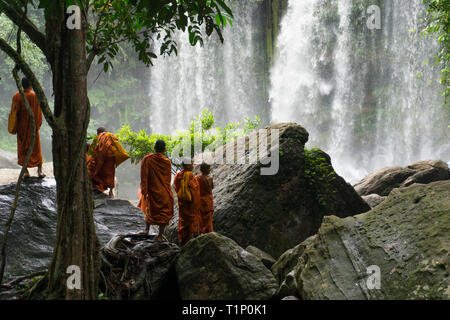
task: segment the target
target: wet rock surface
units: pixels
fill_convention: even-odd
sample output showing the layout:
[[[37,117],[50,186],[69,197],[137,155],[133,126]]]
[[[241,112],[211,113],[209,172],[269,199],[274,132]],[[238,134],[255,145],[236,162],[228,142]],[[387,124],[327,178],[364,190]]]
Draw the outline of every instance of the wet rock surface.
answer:
[[[47,268],[51,259],[56,236],[56,181],[52,178],[45,178],[41,180],[34,177],[22,183],[18,205],[8,238],[7,255],[7,264],[5,272],[5,278],[27,274],[31,272]],[[95,201],[94,215],[97,234],[102,245],[106,244],[115,234],[132,233],[145,229],[144,220],[140,210],[124,200],[108,199],[102,196]],[[4,226],[10,213],[15,191],[15,183],[0,185],[0,225]],[[3,238],[3,226],[0,230],[0,242]]]

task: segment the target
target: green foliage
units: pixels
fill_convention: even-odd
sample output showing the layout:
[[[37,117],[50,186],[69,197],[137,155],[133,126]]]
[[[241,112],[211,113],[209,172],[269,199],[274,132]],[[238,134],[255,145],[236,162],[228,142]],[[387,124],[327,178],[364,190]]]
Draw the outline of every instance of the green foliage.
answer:
[[[99,293],[98,298],[98,300],[109,300],[109,298],[107,296],[106,297],[104,293]]]
[[[423,0],[424,3],[428,5],[427,11],[429,20],[427,26],[422,34],[424,35],[432,35],[436,37],[441,45],[441,48],[436,57],[436,62],[443,67],[441,67],[441,71],[442,75],[441,80],[441,84],[444,85],[444,92],[445,102],[448,103],[448,99],[450,95],[450,67],[449,63],[450,59],[450,2],[447,0]]]
[[[154,143],[160,139],[164,140],[166,144],[166,153],[173,163],[185,156],[195,156],[198,152],[213,151],[219,147],[241,136],[246,135],[260,126],[260,120],[257,116],[254,120],[246,118],[244,124],[237,123],[229,123],[224,127],[214,127],[215,123],[214,115],[206,109],[192,119],[188,130],[179,130],[175,133],[171,135],[163,135],[156,133],[149,134],[145,131],[133,132],[129,126],[123,126],[117,135],[121,143],[128,148],[132,163],[137,163],[143,159],[148,153],[154,153]],[[188,143],[191,147],[190,155],[184,154],[182,148],[179,148]],[[196,151],[194,141],[201,141],[201,148]],[[181,149],[179,153],[172,155],[177,149]],[[179,168],[179,166],[174,167]]]
[[[305,147],[305,168],[304,173],[307,186],[310,191],[315,195],[317,200],[322,206],[326,206],[326,195],[330,193],[330,185],[332,181],[336,179],[336,174],[331,165],[324,156],[324,152],[319,149],[315,148],[307,149]]]
[[[12,60],[7,57],[6,53],[0,51],[0,128],[7,128],[8,116],[10,111],[13,94],[18,90],[13,79],[11,74],[14,64]],[[35,46],[27,36],[22,36],[22,55],[27,62],[34,71],[37,78],[41,83],[45,83],[51,79],[48,79],[48,66],[45,61],[45,58],[40,49]],[[6,16],[0,13],[0,38],[5,39],[14,49],[16,46],[16,38],[17,26],[12,23]],[[6,129],[0,136],[0,149],[6,150],[12,152],[16,151],[17,143],[17,139],[15,135],[7,134]],[[43,147],[51,144],[50,139],[47,139],[45,135],[41,135]],[[29,14],[32,19],[37,13],[31,9]],[[41,132],[49,130],[48,126],[44,123]],[[44,157],[48,153],[44,151]]]
[[[105,72],[113,66],[112,61],[119,51],[118,43],[125,42],[130,43],[138,54],[140,61],[144,62],[147,66],[152,64],[152,59],[158,58],[151,43],[156,40],[162,41],[159,51],[160,55],[177,53],[177,44],[173,39],[173,35],[177,30],[188,31],[190,44],[194,46],[198,43],[203,44],[203,31],[208,37],[215,31],[222,42],[223,40],[221,30],[232,17],[232,12],[223,0],[193,1],[187,0],[167,1],[128,0],[118,1],[93,0],[91,8],[93,15],[97,17],[95,24],[90,25],[87,38],[88,52],[93,52],[100,57],[98,63],[103,64]],[[201,26],[205,25],[204,32]]]

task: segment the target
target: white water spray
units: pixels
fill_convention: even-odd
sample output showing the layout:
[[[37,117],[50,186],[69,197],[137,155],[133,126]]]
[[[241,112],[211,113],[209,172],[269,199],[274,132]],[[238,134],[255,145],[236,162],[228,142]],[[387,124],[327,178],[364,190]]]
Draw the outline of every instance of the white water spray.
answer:
[[[440,158],[447,161],[450,156],[450,147],[447,129],[448,113],[439,94],[443,88],[438,85],[439,68],[432,65],[434,55],[439,51],[436,39],[421,38],[419,34],[424,25],[425,8],[421,0],[405,1],[382,1],[382,30],[368,30],[366,7],[372,4],[347,0],[290,0],[287,14],[283,19],[277,45],[278,56],[271,72],[271,89],[269,94],[272,108],[272,122],[296,122],[305,127],[310,133],[309,147],[320,147],[330,154],[336,171],[348,180],[355,182],[371,171],[390,165],[404,165],[417,160]]]

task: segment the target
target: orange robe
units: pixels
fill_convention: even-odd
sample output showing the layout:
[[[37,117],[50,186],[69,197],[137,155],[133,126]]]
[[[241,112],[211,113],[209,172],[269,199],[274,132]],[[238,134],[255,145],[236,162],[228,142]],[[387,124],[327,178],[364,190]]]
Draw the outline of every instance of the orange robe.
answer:
[[[200,196],[200,189],[199,184],[192,172],[188,172],[190,173],[188,188],[191,193],[192,197],[192,201],[187,201],[179,199],[178,200],[179,213],[178,218],[178,238],[180,245],[184,245],[187,241],[193,237],[195,233],[198,233],[199,222]],[[183,170],[177,174],[174,179],[174,186],[177,193],[180,190],[181,184],[185,170]]]
[[[201,175],[197,175],[196,177],[199,183],[200,191],[200,198],[199,221],[199,233],[201,234],[206,233],[213,232],[213,218],[214,206],[212,190],[212,186],[208,182],[206,176]]]
[[[143,197],[141,189],[138,189],[139,204],[136,206],[141,209],[141,210],[145,215],[145,222],[149,224],[150,210],[150,206],[147,199],[144,197]]]
[[[95,145],[91,144],[89,148],[89,153],[86,160],[87,162],[88,171],[93,187],[103,192],[109,188],[115,188],[115,168],[116,168],[114,155],[111,147],[112,143],[112,139],[119,140],[116,136],[107,132],[102,132],[97,137],[98,141]]]
[[[155,153],[146,155],[141,163],[141,199],[138,205],[145,214],[145,218],[146,224],[153,225],[167,225],[173,216],[173,208],[174,202],[171,184],[172,166],[170,160],[160,153]]]
[[[31,129],[30,118],[21,95],[18,91],[13,97],[12,103],[16,105],[17,109],[17,141],[18,163],[21,167],[24,164],[29,146],[31,142]],[[24,92],[34,116],[36,134],[32,153],[27,166],[30,167],[35,167],[42,165],[43,161],[40,141],[39,130],[42,124],[42,112],[40,108],[38,100],[34,91],[27,89]]]

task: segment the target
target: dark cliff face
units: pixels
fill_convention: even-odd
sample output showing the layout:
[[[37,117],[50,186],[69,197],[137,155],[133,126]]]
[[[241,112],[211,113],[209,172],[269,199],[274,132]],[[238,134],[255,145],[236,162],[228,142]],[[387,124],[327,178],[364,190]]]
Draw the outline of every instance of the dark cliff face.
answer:
[[[286,250],[296,245],[310,236],[316,233],[325,215],[333,215],[344,217],[368,211],[370,207],[357,195],[353,188],[337,175],[334,180],[315,180],[311,182],[305,173],[306,166],[314,165],[314,162],[305,163],[305,154],[304,145],[308,139],[308,132],[302,127],[295,124],[278,124],[266,129],[280,129],[279,145],[272,145],[271,152],[279,152],[279,169],[275,175],[261,175],[261,167],[268,167],[260,162],[241,164],[224,164],[214,166],[212,173],[214,179],[215,187],[213,192],[215,200],[215,212],[213,216],[214,230],[234,240],[242,247],[252,245],[265,251],[277,258]],[[171,241],[176,241],[176,230],[178,217],[176,216],[169,225],[168,235]],[[325,153],[321,152],[321,156],[332,171],[330,159]],[[244,137],[247,144],[246,154],[257,152],[248,147],[249,137]],[[215,152],[215,157],[220,153],[220,149]],[[320,199],[316,194],[320,192]],[[227,145],[225,149],[231,146]]]

